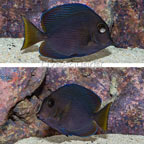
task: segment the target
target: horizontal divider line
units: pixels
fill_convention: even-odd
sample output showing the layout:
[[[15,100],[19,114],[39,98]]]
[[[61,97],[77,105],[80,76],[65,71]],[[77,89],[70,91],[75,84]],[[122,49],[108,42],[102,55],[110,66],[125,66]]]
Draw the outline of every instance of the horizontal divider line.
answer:
[[[50,68],[59,67],[94,67],[92,68],[99,67],[140,67],[138,68],[144,67],[144,63],[91,63],[93,62],[89,63],[83,62],[85,63],[0,63],[0,67],[52,67]]]

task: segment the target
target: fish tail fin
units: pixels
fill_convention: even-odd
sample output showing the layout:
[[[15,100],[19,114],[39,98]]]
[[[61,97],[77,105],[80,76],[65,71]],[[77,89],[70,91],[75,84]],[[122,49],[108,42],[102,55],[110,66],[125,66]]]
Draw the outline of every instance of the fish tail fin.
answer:
[[[111,102],[108,104],[102,109],[98,112],[97,112],[95,116],[95,120],[100,127],[101,129],[102,127],[102,130],[106,131],[107,130],[108,120],[108,116],[111,104],[113,103]]]
[[[27,48],[43,40],[43,37],[44,33],[42,32],[27,19],[24,17],[22,17],[23,21],[24,21],[25,31],[25,37],[23,45],[21,49],[22,50]]]

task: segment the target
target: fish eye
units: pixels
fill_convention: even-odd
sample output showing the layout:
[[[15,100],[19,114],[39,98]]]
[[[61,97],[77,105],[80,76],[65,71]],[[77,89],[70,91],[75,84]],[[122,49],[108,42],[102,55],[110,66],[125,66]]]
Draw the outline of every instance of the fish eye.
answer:
[[[48,107],[50,107],[50,108],[54,106],[55,102],[54,99],[50,98],[47,102]]]
[[[97,28],[98,28],[99,33],[103,34],[104,33],[106,32],[106,26],[103,24],[98,24]]]

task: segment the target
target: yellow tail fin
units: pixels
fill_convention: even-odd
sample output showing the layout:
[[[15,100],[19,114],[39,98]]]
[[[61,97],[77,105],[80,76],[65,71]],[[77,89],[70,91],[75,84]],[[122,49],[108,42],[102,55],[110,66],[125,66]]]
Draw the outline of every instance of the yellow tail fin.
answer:
[[[107,130],[108,116],[110,108],[110,107],[112,103],[107,104],[103,109],[102,109],[97,113],[96,114],[95,119],[98,125],[105,131]]]
[[[25,49],[43,40],[42,37],[43,39],[43,33],[32,24],[29,20],[24,17],[22,17],[24,22],[25,28],[25,39],[22,47],[21,50]]]

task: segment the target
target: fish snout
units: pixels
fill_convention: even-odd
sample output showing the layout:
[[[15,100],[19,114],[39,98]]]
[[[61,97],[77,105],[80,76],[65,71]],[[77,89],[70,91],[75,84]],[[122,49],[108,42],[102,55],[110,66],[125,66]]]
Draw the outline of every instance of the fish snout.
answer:
[[[44,117],[39,114],[36,115],[38,120],[44,121]]]
[[[41,119],[39,114],[36,115],[38,119]]]
[[[120,48],[119,47],[111,38],[111,45],[115,46],[116,48]]]
[[[43,116],[40,112],[36,114],[37,118],[37,119],[42,120],[43,120],[44,114]]]
[[[112,45],[116,47],[116,48],[120,48],[119,47],[116,43],[112,41]]]

